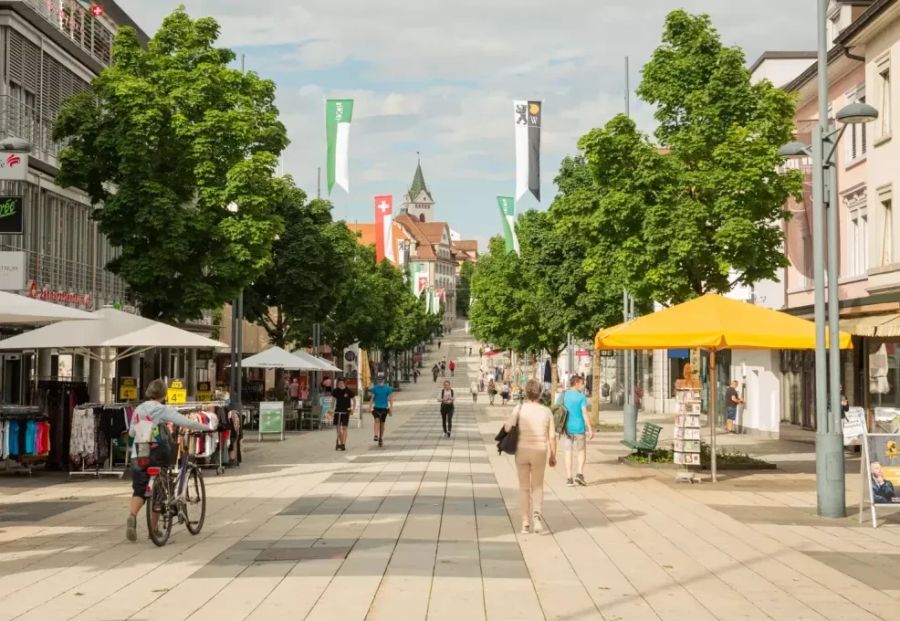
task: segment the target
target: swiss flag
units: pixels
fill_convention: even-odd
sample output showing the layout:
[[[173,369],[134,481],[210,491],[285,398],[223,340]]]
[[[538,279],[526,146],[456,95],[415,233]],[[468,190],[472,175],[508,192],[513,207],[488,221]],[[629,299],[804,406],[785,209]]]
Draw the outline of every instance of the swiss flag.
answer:
[[[381,262],[385,257],[393,262],[392,217],[392,195],[380,195],[374,197],[375,201],[376,245],[376,261]]]

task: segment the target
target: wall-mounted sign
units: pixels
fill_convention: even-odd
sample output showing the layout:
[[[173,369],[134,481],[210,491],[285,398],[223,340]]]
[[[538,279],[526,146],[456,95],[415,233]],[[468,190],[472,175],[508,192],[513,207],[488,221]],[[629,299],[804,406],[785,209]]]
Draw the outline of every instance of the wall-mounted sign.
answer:
[[[0,180],[9,180],[22,181],[26,179],[27,175],[29,160],[28,153],[4,151],[0,150]]]
[[[31,280],[28,286],[28,293],[30,297],[41,300],[56,303],[66,304],[88,308],[92,307],[92,299],[90,294],[84,294],[54,290],[46,286],[42,287],[35,281]]]
[[[9,234],[20,235],[24,233],[24,206],[22,197],[0,197],[0,234]],[[0,179],[4,179],[1,175]]]
[[[0,290],[13,291],[19,291],[25,289],[25,275],[26,271],[25,260],[25,253],[21,251],[5,251],[0,253]]]
[[[357,358],[357,353],[351,350],[347,350],[344,355],[344,359],[348,362],[354,362]]]

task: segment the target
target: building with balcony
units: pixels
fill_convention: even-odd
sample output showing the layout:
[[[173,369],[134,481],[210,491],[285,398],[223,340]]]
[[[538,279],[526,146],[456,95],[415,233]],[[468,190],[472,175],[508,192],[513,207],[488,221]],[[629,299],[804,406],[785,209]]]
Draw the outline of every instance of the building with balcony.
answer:
[[[26,181],[0,181],[0,197],[23,197],[24,232],[20,235],[0,235],[0,251],[24,252],[26,280],[21,292],[89,309],[109,304],[127,304],[125,284],[103,268],[117,252],[100,233],[91,218],[92,206],[87,195],[75,189],[59,187],[55,182],[61,145],[52,139],[53,125],[66,97],[83,90],[110,63],[113,37],[121,25],[133,26],[144,41],[148,38],[115,2],[104,0],[101,6],[78,0],[0,0],[0,139],[13,137],[29,141],[31,148]]]

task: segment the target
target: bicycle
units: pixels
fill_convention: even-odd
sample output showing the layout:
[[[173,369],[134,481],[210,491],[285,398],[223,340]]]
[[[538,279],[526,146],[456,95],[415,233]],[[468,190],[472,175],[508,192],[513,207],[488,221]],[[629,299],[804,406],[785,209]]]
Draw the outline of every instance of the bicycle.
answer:
[[[205,522],[206,508],[206,491],[201,469],[191,461],[189,448],[179,439],[178,446],[177,469],[173,471],[169,466],[151,466],[146,469],[149,479],[150,496],[146,505],[147,524],[151,539],[156,546],[162,547],[168,542],[175,519],[180,524],[184,524],[190,534],[195,535],[200,533]],[[192,439],[215,432],[192,432],[184,435]]]

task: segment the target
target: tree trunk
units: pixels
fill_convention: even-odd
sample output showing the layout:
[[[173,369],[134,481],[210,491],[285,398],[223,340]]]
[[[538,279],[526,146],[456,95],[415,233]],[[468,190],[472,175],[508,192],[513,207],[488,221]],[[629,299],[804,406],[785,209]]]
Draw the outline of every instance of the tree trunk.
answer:
[[[600,355],[601,353],[599,349],[595,349],[593,353],[592,364],[592,381],[591,408],[590,417],[592,426],[597,429],[600,423],[601,384],[601,360]]]
[[[555,402],[557,390],[559,384],[558,369],[558,364],[559,352],[548,352],[551,364],[551,403]]]

